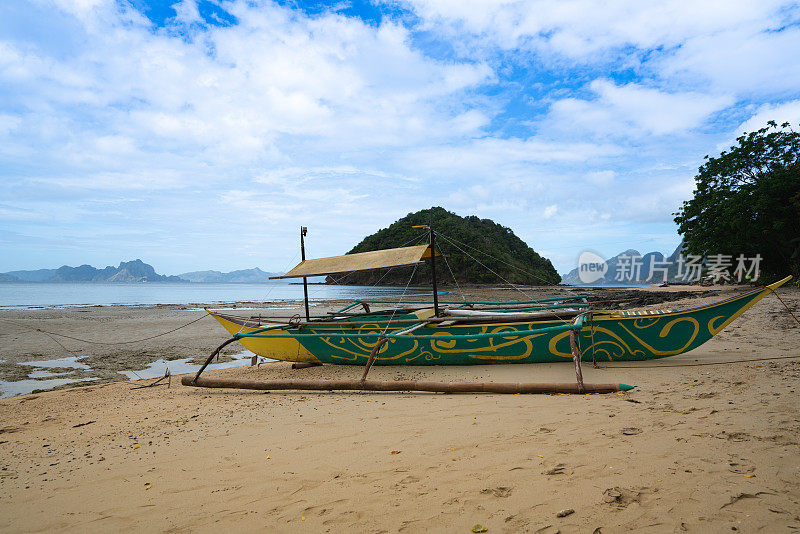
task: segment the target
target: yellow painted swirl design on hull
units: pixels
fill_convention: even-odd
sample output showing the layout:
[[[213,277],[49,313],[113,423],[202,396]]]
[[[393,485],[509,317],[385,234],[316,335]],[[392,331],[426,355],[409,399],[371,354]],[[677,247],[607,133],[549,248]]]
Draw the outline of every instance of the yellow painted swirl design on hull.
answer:
[[[595,354],[605,355],[608,360],[621,357],[627,353],[636,356],[645,356],[645,352],[640,349],[634,349],[627,344],[622,338],[610,329],[602,327],[594,327],[594,334],[605,334],[613,339],[602,339],[595,342]],[[570,332],[563,332],[552,337],[548,345],[548,350],[554,355],[565,358],[573,358],[571,352],[562,352],[557,349],[558,342],[568,336]],[[591,344],[582,351],[581,357],[591,353]]]
[[[506,325],[500,325],[492,328],[485,326],[480,329],[480,333],[497,333],[508,332],[508,337],[490,338],[486,340],[474,339],[466,340],[466,346],[452,339],[414,340],[412,347],[397,354],[391,354],[390,346],[400,341],[391,339],[381,347],[375,358],[383,361],[402,360],[409,362],[422,358],[428,361],[437,360],[447,354],[463,354],[471,358],[481,360],[506,361],[524,360],[533,354],[533,339],[546,334],[534,334],[520,337],[516,334],[517,328]],[[365,340],[361,338],[339,337],[333,334],[329,337],[324,337],[320,340],[333,349],[332,356],[338,359],[353,361],[360,357],[367,357],[378,340]],[[364,325],[358,330],[359,334],[377,333],[381,331],[377,324]],[[519,346],[517,354],[498,355],[498,352],[507,352],[508,348]],[[451,335],[452,330],[442,330],[431,334],[445,336]],[[522,329],[532,329],[533,325],[526,325]]]
[[[623,321],[619,321],[619,326],[623,329],[654,355],[661,356],[667,356],[679,354],[685,351],[693,342],[697,336],[700,330],[699,322],[694,317],[688,316],[684,316],[672,320],[666,323],[659,333],[659,337],[666,338],[674,325],[683,322],[688,322],[694,327],[691,335],[685,345],[677,349],[664,351],[655,348],[634,334],[630,329],[626,327]]]
[[[707,328],[712,335],[716,335],[718,333],[724,328],[724,324],[726,317],[721,315],[712,318],[708,322]],[[718,327],[715,324],[718,319],[723,319],[723,324]]]
[[[654,325],[661,319],[657,317],[643,317],[645,318],[640,318],[633,321],[634,327],[638,329],[645,329],[650,327]]]

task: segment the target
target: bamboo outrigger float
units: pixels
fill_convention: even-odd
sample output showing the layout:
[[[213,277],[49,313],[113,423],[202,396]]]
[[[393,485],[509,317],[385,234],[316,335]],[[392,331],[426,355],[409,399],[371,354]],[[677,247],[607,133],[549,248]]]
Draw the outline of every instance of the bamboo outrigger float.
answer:
[[[507,302],[439,301],[436,291],[435,260],[440,255],[435,246],[435,233],[429,228],[430,244],[313,260],[305,260],[281,278],[316,276],[421,263],[429,260],[433,268],[433,301],[404,302],[360,299],[328,316],[284,321],[257,317],[247,319],[208,311],[233,336],[211,355],[205,365],[227,344],[236,341],[255,354],[272,359],[317,365],[322,364],[359,365],[365,367],[361,381],[319,381],[287,380],[259,382],[200,378],[205,366],[193,377],[184,377],[184,385],[271,390],[296,389],[325,390],[422,391],[519,393],[627,391],[633,387],[622,384],[583,384],[580,361],[640,361],[679,355],[701,346],[774,289],[789,281],[791,277],[712,304],[682,309],[631,311],[592,309],[585,296]],[[371,365],[461,365],[499,363],[552,363],[572,360],[575,364],[576,384],[482,384],[366,381]],[[387,310],[371,310],[370,306],[393,303],[404,307]],[[360,305],[365,310],[356,314],[352,310]]]

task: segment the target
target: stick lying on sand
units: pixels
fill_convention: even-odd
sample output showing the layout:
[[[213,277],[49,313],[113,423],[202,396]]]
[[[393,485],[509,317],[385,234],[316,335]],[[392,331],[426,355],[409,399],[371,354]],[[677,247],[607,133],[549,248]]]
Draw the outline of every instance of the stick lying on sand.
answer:
[[[344,390],[373,391],[415,391],[457,393],[499,393],[503,394],[584,393],[608,393],[632,390],[634,386],[619,383],[583,384],[583,392],[576,383],[492,383],[397,381],[327,380],[299,380],[295,379],[275,380],[255,380],[208,378],[196,378],[186,375],[182,380],[182,385],[211,388],[223,388],[261,390],[317,390],[321,391]]]

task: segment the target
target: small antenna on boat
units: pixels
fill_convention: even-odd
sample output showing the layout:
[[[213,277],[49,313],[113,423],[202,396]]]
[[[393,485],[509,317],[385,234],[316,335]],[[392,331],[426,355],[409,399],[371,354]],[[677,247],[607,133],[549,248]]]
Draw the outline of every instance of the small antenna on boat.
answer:
[[[308,298],[307,277],[303,277],[304,301],[305,313],[307,322],[310,321],[309,302]],[[307,234],[307,227],[301,225],[300,230],[301,258],[302,261],[305,261],[305,255],[304,238]]]

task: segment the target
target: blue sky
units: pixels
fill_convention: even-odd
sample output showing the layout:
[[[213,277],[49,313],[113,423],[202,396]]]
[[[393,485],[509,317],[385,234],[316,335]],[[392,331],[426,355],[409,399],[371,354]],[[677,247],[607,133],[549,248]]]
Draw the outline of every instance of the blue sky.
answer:
[[[6,0],[0,10],[0,271],[89,263],[100,267],[139,257],[166,274],[209,268],[228,270],[257,266],[272,271],[288,269],[297,252],[297,228],[309,226],[308,247],[311,257],[344,253],[366,235],[411,212],[438,204],[461,215],[485,216],[509,227],[563,272],[573,269],[580,251],[589,248],[607,257],[626,249],[672,251],[680,241],[671,214],[692,194],[692,178],[703,157],[726,149],[740,132],[763,126],[768,120],[800,122],[800,9],[794,2],[678,1],[525,1],[407,0],[346,2],[31,0]]]

